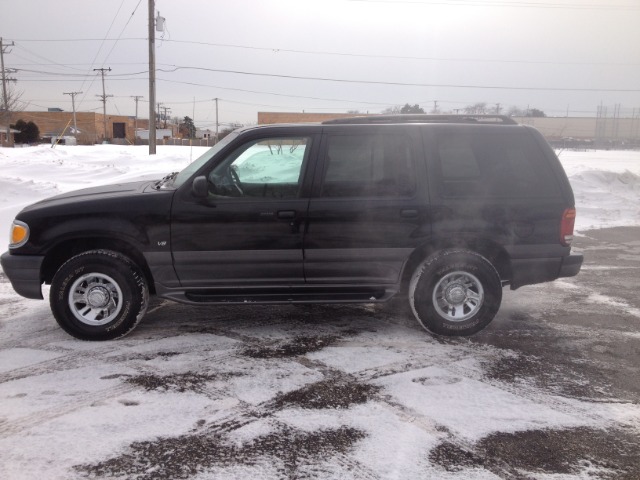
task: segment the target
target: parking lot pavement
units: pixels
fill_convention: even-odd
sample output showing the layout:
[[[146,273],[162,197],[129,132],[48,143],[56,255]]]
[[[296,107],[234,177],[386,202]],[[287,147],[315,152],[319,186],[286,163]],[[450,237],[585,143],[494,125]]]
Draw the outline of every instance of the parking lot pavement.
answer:
[[[577,478],[637,480],[640,476],[640,301],[636,291],[640,281],[640,228],[617,228],[587,232],[576,238],[576,247],[586,255],[583,270],[577,277],[504,292],[503,307],[491,326],[471,338],[433,338],[419,328],[401,299],[382,305],[249,306],[193,307],[155,300],[143,324],[131,335],[115,342],[89,343],[71,339],[55,323],[45,302],[24,300],[13,293],[4,277],[0,281],[0,478],[22,479],[125,478],[152,479],[176,478],[357,479],[421,478],[482,479]]]
[[[637,290],[640,285],[640,227],[619,227],[586,232],[575,239],[575,248],[586,256],[579,276],[545,284],[525,287],[515,292],[505,292],[505,301],[499,318],[488,329],[472,338],[472,342],[510,349],[521,354],[522,365],[506,365],[497,370],[500,375],[513,377],[528,376],[538,383],[565,394],[597,399],[618,398],[640,403],[640,297]]]

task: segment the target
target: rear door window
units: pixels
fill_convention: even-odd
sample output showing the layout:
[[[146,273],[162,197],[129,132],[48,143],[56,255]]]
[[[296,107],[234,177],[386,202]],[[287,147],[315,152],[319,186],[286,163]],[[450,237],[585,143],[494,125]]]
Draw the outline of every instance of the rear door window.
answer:
[[[411,139],[406,135],[384,134],[355,134],[351,135],[328,135],[325,158],[326,169],[321,193],[322,197],[401,197],[411,196],[415,191],[415,178]]]

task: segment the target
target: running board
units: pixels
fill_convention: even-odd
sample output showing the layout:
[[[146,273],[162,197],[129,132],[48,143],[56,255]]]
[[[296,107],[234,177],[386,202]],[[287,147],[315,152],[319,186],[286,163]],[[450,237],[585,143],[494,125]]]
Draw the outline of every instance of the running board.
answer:
[[[385,302],[398,291],[380,286],[348,287],[323,286],[311,287],[301,287],[272,288],[268,287],[247,287],[208,289],[179,290],[158,292],[158,296],[183,303],[196,304],[245,304],[249,303],[270,304],[309,303],[374,303]]]

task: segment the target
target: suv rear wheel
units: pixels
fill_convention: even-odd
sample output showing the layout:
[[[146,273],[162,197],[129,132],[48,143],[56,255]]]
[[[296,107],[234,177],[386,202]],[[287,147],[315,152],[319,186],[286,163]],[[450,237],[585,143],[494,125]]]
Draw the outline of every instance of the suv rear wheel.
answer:
[[[484,328],[492,321],[500,306],[502,295],[502,284],[498,273],[491,263],[483,256],[467,250],[444,250],[428,258],[416,270],[409,285],[409,301],[415,317],[424,328],[436,334],[457,336],[470,335]]]
[[[77,338],[85,340],[109,340],[123,336],[132,331],[142,318],[146,310],[148,302],[148,288],[144,277],[139,268],[127,257],[117,252],[106,250],[93,250],[75,256],[62,265],[53,278],[50,293],[50,302],[53,313],[59,325],[70,334]]]

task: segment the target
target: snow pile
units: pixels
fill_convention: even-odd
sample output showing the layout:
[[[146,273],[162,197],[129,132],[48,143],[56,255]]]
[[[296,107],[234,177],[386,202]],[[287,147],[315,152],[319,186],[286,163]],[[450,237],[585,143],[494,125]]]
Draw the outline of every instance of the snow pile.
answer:
[[[589,228],[597,228],[601,226],[620,226],[640,224],[640,176],[626,169],[623,173],[599,170],[587,170],[571,176],[570,180],[574,190],[579,217],[578,230]]]
[[[587,151],[583,152],[561,151],[559,156],[574,191],[577,210],[576,231],[600,228],[640,225],[640,151]]]

